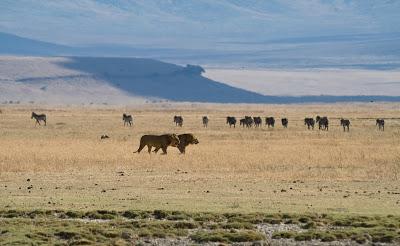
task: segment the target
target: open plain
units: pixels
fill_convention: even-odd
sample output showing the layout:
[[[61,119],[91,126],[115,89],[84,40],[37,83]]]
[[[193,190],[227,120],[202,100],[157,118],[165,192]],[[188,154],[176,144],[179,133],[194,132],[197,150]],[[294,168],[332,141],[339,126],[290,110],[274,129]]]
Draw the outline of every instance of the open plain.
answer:
[[[0,203],[2,228],[9,228],[0,233],[0,242],[44,242],[48,237],[29,237],[18,234],[18,221],[23,220],[26,227],[34,219],[48,223],[40,228],[59,228],[51,223],[93,223],[86,221],[94,217],[84,215],[93,211],[113,211],[113,218],[126,211],[178,211],[185,214],[268,214],[280,217],[279,225],[286,218],[312,215],[316,218],[359,216],[363,218],[393,218],[391,239],[383,242],[398,242],[400,235],[400,134],[400,105],[395,103],[274,105],[188,104],[148,104],[123,108],[119,107],[89,105],[77,107],[2,105],[0,117]],[[160,134],[165,133],[193,133],[201,143],[188,147],[184,156],[176,149],[169,146],[167,155],[149,154],[145,150],[138,154],[132,154],[138,147],[140,137],[145,134]],[[232,129],[226,123],[226,116],[236,116],[238,120],[246,115],[266,117],[273,116],[278,120],[274,129],[268,128],[263,124],[261,128],[243,128],[238,124]],[[329,131],[309,130],[304,125],[304,117],[327,116],[330,120]],[[71,219],[61,222],[55,217],[54,212],[71,211],[80,214],[77,221]],[[242,242],[231,238],[204,239],[199,231],[190,241],[182,243],[215,241],[230,242]],[[32,111],[47,114],[47,126],[35,126],[35,122],[30,117]],[[108,239],[129,244],[135,236],[124,237],[121,231]],[[344,132],[338,123],[341,117],[351,119],[350,132]],[[122,113],[133,114],[133,127],[123,127]],[[59,235],[60,231],[55,231],[60,241],[69,244],[78,238],[73,235]],[[169,238],[169,234],[158,235],[132,232],[138,239],[152,236],[156,238]],[[375,125],[375,118],[386,118],[385,131],[379,131]],[[183,127],[177,127],[173,122],[173,115],[182,115],[184,119]],[[41,216],[53,216],[46,220],[26,215],[33,211],[42,211]],[[273,235],[261,234],[254,235],[256,240],[272,240]],[[280,123],[282,116],[289,119],[289,127],[285,130]],[[210,120],[208,128],[203,128],[201,119],[206,114]],[[359,239],[361,243],[372,239],[362,232],[365,238]],[[98,238],[84,238],[78,240],[96,241],[101,242]],[[298,241],[321,239],[313,236]],[[99,139],[102,134],[109,135],[109,139]],[[338,235],[333,235],[330,241],[340,239]],[[292,238],[297,237],[284,234],[281,238]],[[166,241],[148,241],[165,245]],[[176,233],[175,238],[187,235]],[[158,213],[148,212],[157,218]],[[301,226],[308,221],[300,220]],[[258,232],[262,226],[257,223]],[[15,216],[9,216],[11,210]]]

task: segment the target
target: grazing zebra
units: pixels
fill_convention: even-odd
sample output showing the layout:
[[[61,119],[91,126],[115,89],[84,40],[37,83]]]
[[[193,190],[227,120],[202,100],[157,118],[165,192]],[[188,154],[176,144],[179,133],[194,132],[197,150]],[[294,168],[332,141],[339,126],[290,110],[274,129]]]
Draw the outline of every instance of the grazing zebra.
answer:
[[[343,127],[343,131],[346,131],[346,127],[348,132],[349,132],[350,122],[350,120],[346,119],[344,119],[342,118],[340,121],[341,126]]]
[[[251,128],[254,122],[252,117],[248,116],[245,116],[245,123],[247,128]]]
[[[261,126],[262,125],[262,121],[261,117],[254,117],[253,120],[256,128]]]
[[[315,121],[313,118],[305,118],[304,121],[304,125],[308,125],[307,126],[310,131],[310,128],[312,128],[312,131],[314,129]]]
[[[235,117],[228,116],[226,119],[226,124],[230,124],[229,125],[231,129],[232,124],[234,127],[234,129],[237,121]]]
[[[285,129],[286,128],[288,127],[288,119],[287,118],[283,118],[281,119],[282,125]]]
[[[253,118],[249,116],[245,116],[245,118],[240,119],[240,124],[242,127],[251,128],[253,124],[254,120],[253,122]]]
[[[209,120],[207,116],[203,116],[202,121],[203,123],[203,127],[207,128],[208,126],[208,124]]]
[[[328,131],[329,122],[327,117],[324,116],[324,117],[317,116],[316,119],[316,121],[319,125],[319,130],[322,130],[320,129]]]
[[[247,119],[244,118],[240,119],[240,126],[242,126],[244,128],[246,124],[246,120]]]
[[[182,127],[183,125],[183,117],[181,116],[174,116],[174,123],[177,125],[175,126],[179,126]]]
[[[124,122],[124,126],[127,126],[129,123],[129,126],[132,126],[133,117],[130,115],[128,115],[124,113],[122,118]]]
[[[267,124],[269,129],[270,125],[272,127],[274,127],[275,121],[274,117],[266,117],[266,126]]]
[[[37,124],[41,125],[40,122],[41,121],[43,121],[46,127],[47,123],[46,116],[45,114],[37,114],[34,112],[32,112],[31,119],[35,119],[36,120],[35,125],[36,126]]]
[[[384,127],[385,123],[384,119],[376,119],[376,125],[378,126],[378,130],[380,130],[384,131]]]

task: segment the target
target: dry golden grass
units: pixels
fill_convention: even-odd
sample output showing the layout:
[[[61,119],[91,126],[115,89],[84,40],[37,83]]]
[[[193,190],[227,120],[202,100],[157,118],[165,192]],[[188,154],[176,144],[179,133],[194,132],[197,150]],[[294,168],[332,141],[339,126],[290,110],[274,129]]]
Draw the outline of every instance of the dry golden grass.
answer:
[[[213,211],[278,211],[301,212],[305,211],[328,212],[375,213],[400,213],[400,199],[397,194],[400,188],[400,119],[387,119],[385,132],[377,131],[374,118],[400,118],[400,104],[370,104],[294,105],[206,105],[184,104],[149,106],[139,106],[135,108],[87,107],[68,107],[56,108],[2,107],[0,117],[0,195],[2,199],[0,207],[13,208],[65,208],[86,209],[101,208],[114,209],[135,208],[148,209],[152,208]],[[198,137],[200,144],[188,147],[186,155],[180,155],[176,148],[168,148],[168,155],[132,154],[138,147],[140,136],[144,134],[159,134],[172,132],[181,133],[191,132]],[[268,129],[265,125],[260,129],[229,128],[224,119],[229,115],[240,117],[244,115],[285,117],[289,118],[289,129],[283,129],[279,120],[275,129]],[[304,117],[318,114],[330,117],[330,131],[308,131],[303,124]],[[48,126],[36,126],[30,116],[32,110],[38,113],[46,113],[48,117]],[[352,125],[349,133],[344,133],[339,126],[339,117],[351,118]],[[122,120],[123,111],[134,115],[134,127],[124,127]],[[181,129],[173,124],[172,119],[175,114],[183,115],[184,125]],[[203,114],[210,118],[209,128],[203,128],[201,121]],[[101,134],[110,135],[110,139],[100,141]],[[26,189],[32,183],[33,189]]]

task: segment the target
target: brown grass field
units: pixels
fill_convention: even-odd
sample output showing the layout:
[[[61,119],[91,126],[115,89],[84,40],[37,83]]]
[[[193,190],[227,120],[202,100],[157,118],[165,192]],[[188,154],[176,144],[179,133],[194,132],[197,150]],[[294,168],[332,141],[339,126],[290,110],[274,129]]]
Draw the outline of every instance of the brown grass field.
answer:
[[[173,104],[125,108],[103,107],[44,107],[3,106],[0,117],[0,209],[68,209],[77,210],[110,209],[114,210],[133,209],[151,210],[158,209],[198,212],[202,211],[223,212],[275,212],[302,213],[306,212],[356,214],[400,214],[400,119],[400,104],[365,104],[283,105],[245,105]],[[142,153],[133,155],[138,146],[140,136],[144,134],[183,133],[195,133],[201,144],[188,147],[186,155],[181,155],[176,148],[168,148],[168,155]],[[274,116],[278,119],[275,129],[269,129],[264,125],[259,129],[229,128],[224,119],[228,114],[239,118],[245,115],[260,116]],[[305,116],[327,115],[330,119],[330,130],[326,132],[316,130],[310,131],[302,124]],[[48,126],[35,126],[34,120],[30,119],[31,111],[48,114]],[[339,117],[349,118],[352,122],[350,133],[344,133],[339,125]],[[123,127],[122,118],[123,111],[134,115],[134,127]],[[382,132],[376,129],[375,122],[376,117],[386,118],[386,130]],[[184,125],[181,129],[173,124],[172,119],[175,114],[183,115]],[[289,118],[289,129],[283,129],[279,121],[282,116]],[[210,118],[209,128],[203,128],[200,120],[204,114]],[[100,140],[102,134],[110,135],[110,139]]]
[[[309,241],[314,245],[352,245],[356,243],[389,243],[393,245],[400,244],[400,104],[364,104],[298,105],[238,105],[182,104],[145,105],[129,108],[120,108],[108,106],[54,107],[2,106],[0,119],[0,245],[80,245],[85,244],[102,245],[181,245],[211,243],[234,243],[259,242],[263,245],[303,245]],[[142,134],[193,133],[201,143],[188,147],[185,155],[181,155],[176,148],[169,147],[167,155],[142,153],[134,154]],[[245,115],[260,116],[276,116],[277,122],[275,129],[269,129],[264,125],[260,129],[231,128],[225,123],[227,115],[239,118]],[[304,117],[327,115],[330,119],[330,131],[307,130],[303,123]],[[35,126],[34,120],[30,118],[31,111],[48,114],[48,126]],[[134,115],[134,127],[124,127],[121,116],[125,112]],[[351,131],[345,133],[339,125],[340,116],[352,120]],[[387,119],[385,132],[376,130],[375,121],[377,117]],[[174,115],[183,115],[184,127],[176,127],[172,121]],[[281,116],[289,118],[289,129],[284,129],[280,123]],[[209,128],[203,128],[201,119],[204,114],[210,118]],[[102,134],[107,134],[111,139],[99,140]]]

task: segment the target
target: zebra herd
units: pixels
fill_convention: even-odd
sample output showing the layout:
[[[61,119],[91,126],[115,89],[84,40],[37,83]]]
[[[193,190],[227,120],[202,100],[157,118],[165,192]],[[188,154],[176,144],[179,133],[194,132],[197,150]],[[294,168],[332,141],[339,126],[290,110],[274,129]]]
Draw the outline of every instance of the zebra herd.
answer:
[[[262,118],[258,116],[256,117],[246,116],[238,121],[241,127],[251,128],[254,124],[255,129],[262,126]],[[275,126],[275,118],[273,117],[266,117],[265,120],[265,126],[266,124],[268,128],[274,128]],[[226,124],[229,124],[230,127],[236,127],[236,118],[232,116],[228,116],[226,119]],[[284,128],[288,128],[288,119],[286,118],[281,118],[281,123]]]
[[[318,130],[328,131],[329,127],[329,122],[328,117],[324,116],[316,116],[315,120],[312,118],[304,118],[304,124],[308,130],[314,130],[315,124],[318,124]],[[246,116],[239,120],[239,124],[244,128],[249,128],[253,127],[258,128],[262,126],[262,118],[258,116],[256,117]],[[34,112],[31,113],[31,119],[35,119],[35,127],[37,124],[41,125],[40,121],[43,121],[45,126],[47,125],[47,118],[45,114],[37,114]],[[122,117],[123,122],[125,126],[133,126],[133,119],[132,115],[124,113]],[[351,123],[349,119],[340,118],[340,124],[343,128],[343,131],[349,131]],[[269,128],[275,128],[275,117],[265,117],[265,125]],[[237,122],[236,117],[228,116],[226,119],[226,125],[227,123],[231,129],[232,125],[235,129]],[[183,117],[175,115],[173,121],[176,126],[183,127]],[[378,130],[384,131],[385,123],[385,119],[376,119],[376,125],[378,128]],[[202,121],[203,127],[208,128],[209,119],[207,116],[203,116]],[[282,118],[281,123],[284,128],[288,127],[288,118]]]
[[[318,124],[318,130],[329,131],[329,122],[328,117],[324,116],[316,116],[315,120],[312,118],[304,118],[304,125],[306,125],[308,130],[314,130],[315,124]],[[246,116],[238,121],[241,127],[251,128],[254,124],[255,128],[262,126],[262,117],[254,117]],[[343,128],[343,131],[348,131],[349,133],[350,127],[350,120],[341,118],[340,120],[340,124]],[[265,117],[265,124],[269,127],[275,128],[275,117]],[[237,122],[236,118],[232,116],[228,116],[226,119],[226,123],[231,127],[236,127],[236,122]],[[385,123],[384,119],[376,119],[376,126],[378,126],[378,129],[384,131],[384,127]],[[281,123],[284,128],[288,127],[288,118],[282,118]]]

